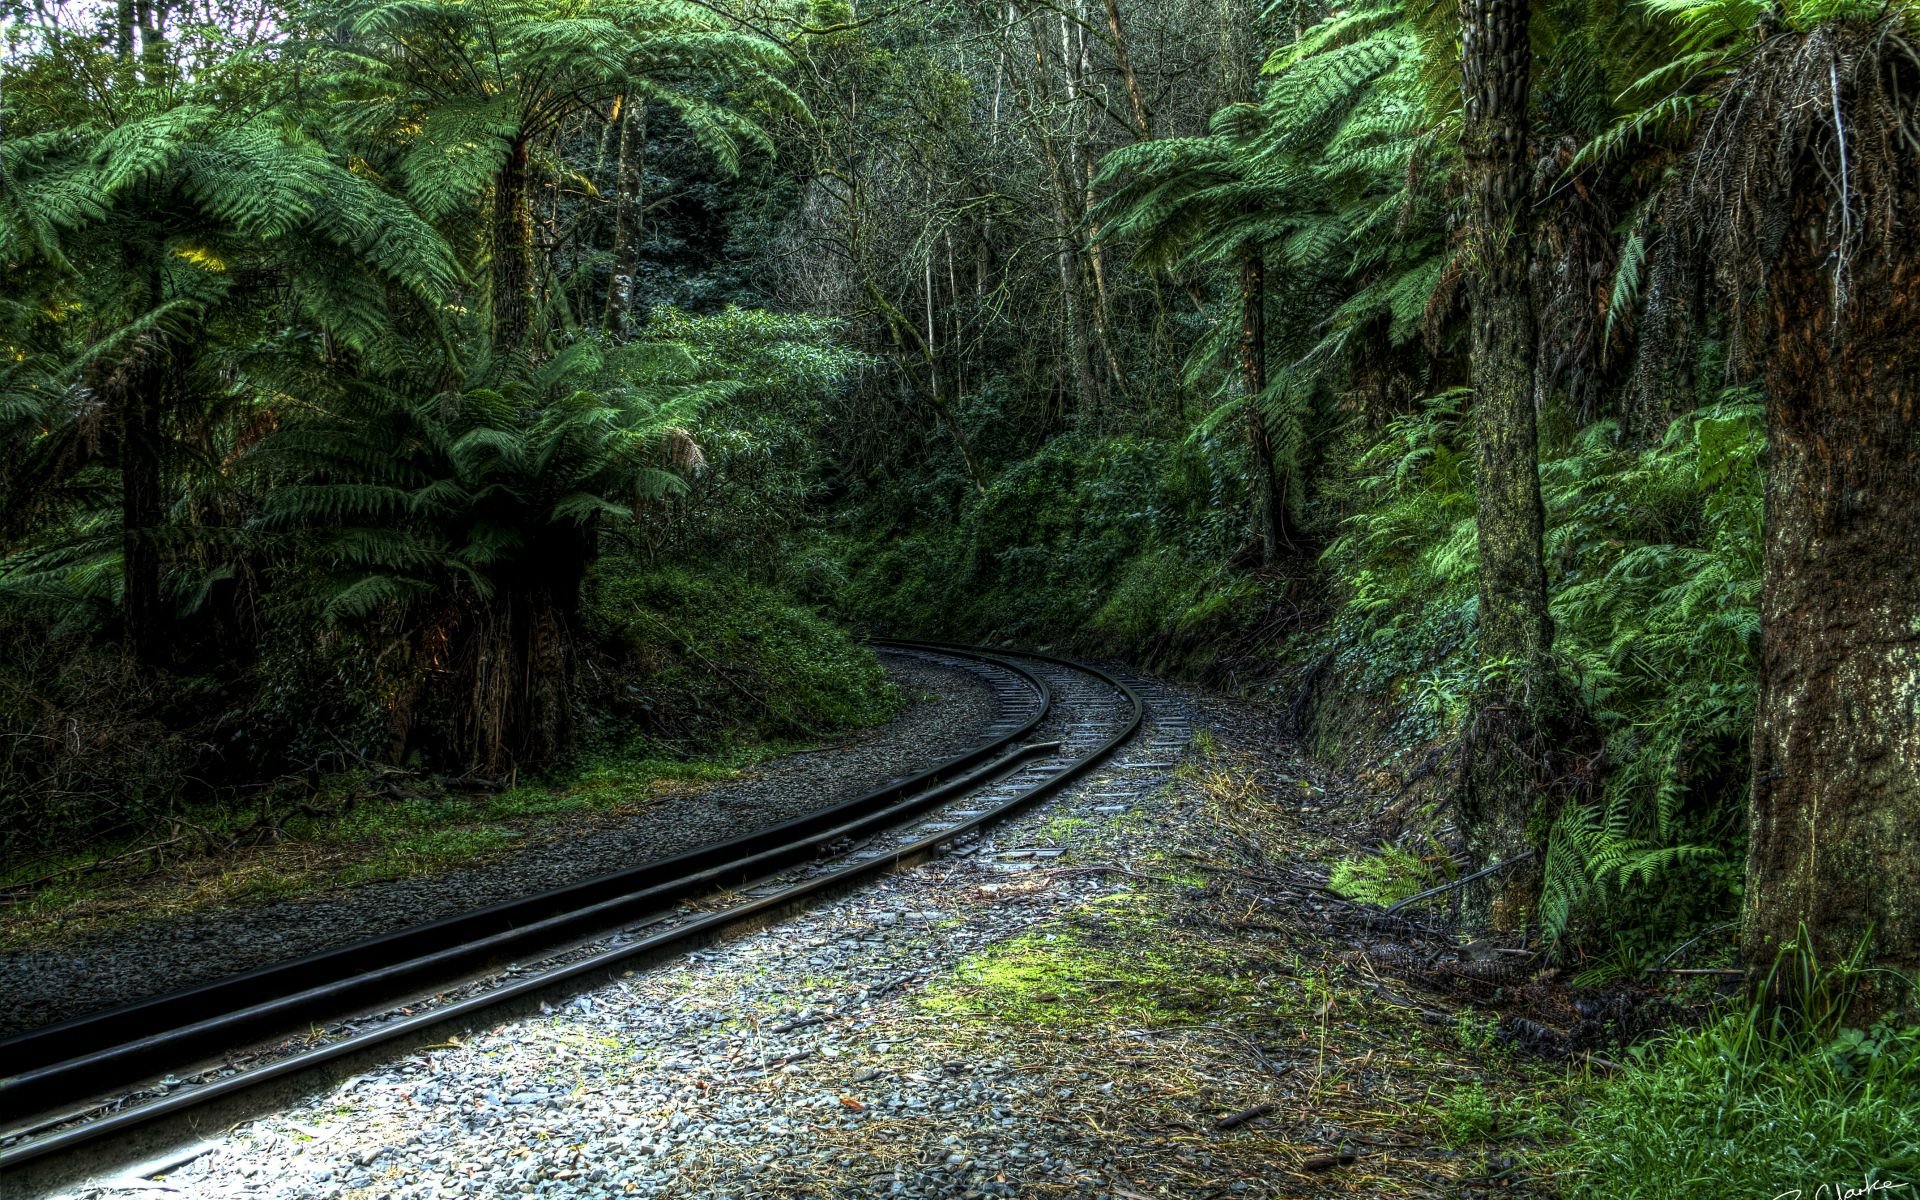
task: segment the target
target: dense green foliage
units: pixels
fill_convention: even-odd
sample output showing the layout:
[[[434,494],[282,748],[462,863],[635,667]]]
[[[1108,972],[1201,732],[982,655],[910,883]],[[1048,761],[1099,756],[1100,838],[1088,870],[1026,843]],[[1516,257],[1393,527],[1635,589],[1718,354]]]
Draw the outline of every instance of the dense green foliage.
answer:
[[[591,741],[674,732],[691,744],[753,730],[784,739],[882,719],[891,704],[875,669],[775,595],[723,580],[697,599],[779,639],[725,642],[702,660],[779,692],[777,721],[744,693],[720,700],[685,677],[635,678],[647,640],[585,605],[587,576],[610,550],[639,587],[678,560],[749,571],[818,486],[811,440],[862,359],[836,346],[828,323],[731,309],[708,317],[650,310],[629,292],[618,338],[586,329],[566,311],[568,286],[610,287],[607,256],[582,256],[569,281],[532,269],[535,204],[564,205],[606,224],[590,181],[552,155],[608,111],[645,109],[727,171],[773,145],[758,121],[799,109],[774,74],[785,52],[693,5],[583,5],[567,12],[503,5],[296,7],[274,29],[141,31],[139,56],[106,25],[28,22],[9,66],[0,240],[11,290],[0,326],[6,436],[0,636],[7,643],[2,828],[12,852],[155,829],[186,806],[380,758],[453,773],[556,763]],[[648,708],[610,729],[615,678]],[[684,580],[659,598],[655,620],[696,601]],[[716,557],[705,545],[750,528],[762,541]]]
[[[604,726],[590,740],[615,748],[637,732],[660,743],[708,745],[743,738],[790,742],[882,722],[897,712],[900,699],[875,660],[838,627],[776,589],[731,570],[701,572],[685,568],[650,568],[629,559],[611,558],[600,563],[589,585],[588,620],[610,646],[620,646],[629,671],[603,690]]]
[[[1752,647],[1757,625],[1760,505],[1758,412],[1735,398],[1676,422],[1659,444],[1642,450],[1619,447],[1613,427],[1594,424],[1542,459],[1558,645],[1607,736],[1608,771],[1596,802],[1567,810],[1550,833],[1545,925],[1556,936],[1582,900],[1610,907],[1606,924],[1625,944],[1627,967],[1669,935],[1686,932],[1729,910],[1738,893],[1745,745],[1752,719]],[[1461,449],[1467,420],[1455,395],[1430,402],[1420,414],[1399,419],[1357,461],[1351,487],[1368,502],[1322,556],[1342,588],[1341,608],[1308,644],[1357,688],[1396,700],[1400,718],[1392,733],[1416,756],[1420,747],[1456,733],[1465,719],[1477,668],[1461,651],[1470,642],[1475,605],[1471,460]]]
[[[1197,37],[1179,3],[1140,3],[1106,30],[1059,15],[984,31],[965,4],[854,21],[846,8],[488,4],[296,6],[281,31],[115,38],[111,26],[53,24],[19,44],[7,101],[5,256],[20,293],[6,311],[5,426],[26,451],[7,461],[6,623],[23,648],[51,628],[96,678],[116,635],[149,664],[203,680],[222,711],[357,731],[353,750],[491,767],[552,757],[574,744],[583,584],[598,554],[737,572],[889,629],[1072,644],[1348,700],[1403,771],[1461,737],[1489,667],[1477,662],[1471,405],[1452,181],[1459,165],[1453,27],[1444,11],[1379,3],[1292,24],[1229,2],[1219,14],[1227,42]],[[1699,131],[1761,10],[1693,3],[1599,11],[1565,0],[1541,28],[1535,120],[1544,193],[1535,245],[1549,573],[1560,660],[1606,747],[1546,835],[1545,930],[1627,969],[1726,915],[1736,903],[1758,580],[1760,429],[1756,396],[1720,390],[1742,368],[1721,349],[1726,322],[1670,247],[1666,162]],[[1264,571],[1248,548],[1260,491],[1242,424],[1250,311],[1265,355],[1258,396],[1292,554]],[[325,745],[294,728],[288,758],[236,746],[229,780],[328,757]],[[54,780],[60,754],[14,745],[20,779]],[[48,718],[78,701],[22,653]],[[128,738],[153,765],[126,776],[166,774],[165,739]],[[1117,126],[1085,111],[1093,91],[1127,110]],[[1865,14],[1794,9],[1796,29]],[[770,301],[816,315],[775,317],[732,300]],[[707,316],[656,306],[663,297],[699,296]],[[1129,30],[1155,51],[1120,61]],[[1062,253],[1017,262],[1035,239]],[[1039,338],[1007,316],[1041,313]]]
[[[1395,903],[1483,865],[1512,872],[1519,920],[1567,977],[1594,983],[1731,957],[1766,780],[1763,601],[1790,572],[1774,514],[1783,497],[1830,516],[1898,503],[1884,476],[1848,481],[1856,426],[1798,427],[1819,400],[1777,380],[1912,379],[1893,365],[1846,362],[1850,288],[1906,303],[1920,181],[1920,21],[1912,0],[1486,0],[1467,20],[1505,16],[1530,67],[1501,196],[1458,6],[1373,0],[1351,7],[1213,0],[856,6],[841,0],[289,0],[253,23],[155,0],[150,12],[7,1],[0,223],[0,836],[10,858],[128,839],[391,768],[461,785],[823,737],[891,715],[900,701],[847,628],[1072,647],[1239,687],[1280,703],[1315,748],[1383,794],[1377,852],[1329,865],[1332,887],[1365,904]],[[1914,1040],[1904,1033],[1784,1038],[1747,1018],[1672,1039],[1603,1093],[1579,1135],[1591,1195],[1668,1172],[1674,1190],[1781,1191],[1780,1177],[1911,1158]],[[1504,813],[1525,838],[1488,855],[1481,763],[1492,747],[1521,803]],[[1819,479],[1768,480],[1787,433],[1818,447]],[[1490,212],[1506,289],[1505,325],[1488,325]],[[1507,604],[1531,610],[1532,648],[1509,653]],[[1762,1121],[1786,1123],[1824,1149],[1755,1140]],[[1489,331],[1508,336],[1501,383],[1488,383]],[[1886,461],[1912,461],[1903,426]]]
[[[1244,487],[1233,450],[1207,438],[1184,444],[1148,437],[1095,438],[1061,437],[997,474],[985,490],[950,496],[948,514],[899,536],[898,527],[875,521],[876,534],[828,546],[852,564],[852,575],[836,599],[853,613],[891,627],[935,631],[962,638],[1046,641],[1080,630],[1084,645],[1118,651],[1138,647],[1162,630],[1206,618],[1197,607],[1222,577],[1222,565],[1240,533]]]

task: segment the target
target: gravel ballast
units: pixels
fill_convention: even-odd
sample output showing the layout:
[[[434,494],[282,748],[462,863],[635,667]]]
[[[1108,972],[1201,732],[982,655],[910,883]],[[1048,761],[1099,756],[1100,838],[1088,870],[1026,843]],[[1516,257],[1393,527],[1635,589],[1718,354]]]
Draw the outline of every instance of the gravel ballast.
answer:
[[[1384,982],[1354,953],[1352,907],[1326,894],[1324,864],[1359,844],[1368,798],[1298,754],[1259,711],[1190,689],[1147,685],[1149,724],[1118,758],[1016,817],[781,922],[555,997],[535,1015],[489,1022],[412,1047],[140,1170],[68,1186],[60,1197],[83,1200],[164,1192],[210,1200],[440,1200],[447,1197],[974,1198],[1020,1197],[1276,1199],[1365,1195],[1404,1200],[1484,1194],[1474,1184],[1513,1175],[1512,1149],[1534,1137],[1525,1121],[1471,1151],[1450,1143],[1435,1115],[1448,1096],[1489,1086],[1532,1113],[1547,1075],[1504,1052],[1490,1053],[1472,1014]]]
[[[944,1044],[939,1020],[919,1007],[928,986],[967,956],[1030,930],[1037,921],[1116,890],[1101,871],[1060,870],[1061,857],[1103,823],[1149,808],[1189,732],[1187,715],[1161,692],[1142,735],[1106,767],[1017,818],[808,912],[581,993],[533,1019],[506,1022],[466,1040],[405,1053],[298,1106],[233,1130],[159,1182],[185,1195],[216,1197],[495,1197],[884,1195],[941,1198],[1106,1192],[1085,1140],[1061,1135],[1036,1115],[1059,1082],[1016,1061]],[[120,1189],[103,1184],[72,1194],[106,1197]]]
[[[833,747],[789,756],[757,767],[744,777],[681,792],[639,814],[608,820],[604,815],[559,817],[505,856],[486,864],[259,904],[228,906],[127,924],[0,954],[0,1034],[14,1033],[240,971],[654,860],[704,844],[740,835],[846,801],[889,780],[940,761],[979,741],[998,712],[988,680],[969,669],[937,664],[915,656],[887,653],[882,659],[909,701],[898,719]]]

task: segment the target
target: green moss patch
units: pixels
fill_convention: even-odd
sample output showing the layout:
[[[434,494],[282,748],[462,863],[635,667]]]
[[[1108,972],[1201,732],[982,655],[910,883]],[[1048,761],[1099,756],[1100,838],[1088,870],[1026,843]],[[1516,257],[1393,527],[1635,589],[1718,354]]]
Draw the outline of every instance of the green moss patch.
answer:
[[[964,961],[949,978],[930,990],[925,1002],[939,1012],[999,1024],[1067,1028],[1160,1025],[1204,1019],[1233,1004],[1236,988],[1232,979],[1214,974],[1179,949],[1094,922],[1023,935]]]

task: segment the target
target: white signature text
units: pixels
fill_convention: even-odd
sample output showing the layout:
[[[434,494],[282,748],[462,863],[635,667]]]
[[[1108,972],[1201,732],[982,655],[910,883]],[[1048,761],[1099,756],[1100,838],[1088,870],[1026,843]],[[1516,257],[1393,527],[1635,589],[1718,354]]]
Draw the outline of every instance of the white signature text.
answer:
[[[1856,1187],[1835,1183],[1821,1183],[1813,1190],[1811,1200],[1864,1200],[1877,1194],[1907,1188],[1907,1183],[1887,1180],[1866,1180]],[[1779,1194],[1773,1200],[1801,1200],[1804,1194],[1803,1189],[1793,1189]]]

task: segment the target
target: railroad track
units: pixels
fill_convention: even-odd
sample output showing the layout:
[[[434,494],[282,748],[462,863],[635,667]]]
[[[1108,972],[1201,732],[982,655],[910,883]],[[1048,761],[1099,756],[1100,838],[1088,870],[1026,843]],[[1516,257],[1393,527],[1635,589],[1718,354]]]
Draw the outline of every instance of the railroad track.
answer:
[[[826,896],[867,876],[915,861],[1037,801],[1100,765],[1140,729],[1145,706],[1138,691],[1103,671],[1055,657],[892,640],[876,646],[973,669],[992,683],[1000,711],[981,741],[957,756],[831,808],[734,840],[708,845],[664,860],[309,955],[0,1039],[0,1175],[183,1120],[208,1106],[287,1086],[388,1043],[424,1037],[487,1009],[502,1010],[636,961],[659,957]]]

